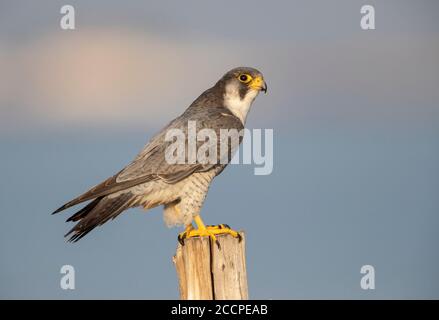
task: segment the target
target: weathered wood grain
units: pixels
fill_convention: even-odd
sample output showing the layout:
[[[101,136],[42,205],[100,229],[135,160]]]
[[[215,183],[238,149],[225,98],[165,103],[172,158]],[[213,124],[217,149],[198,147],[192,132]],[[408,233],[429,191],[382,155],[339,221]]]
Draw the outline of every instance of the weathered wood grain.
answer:
[[[220,249],[206,237],[201,238],[197,237],[185,239],[185,245],[178,245],[176,253],[173,259],[176,268],[179,284],[180,298],[183,300],[227,300],[231,299],[240,300],[248,299],[248,292],[245,253],[245,233],[240,231],[241,241],[229,235],[218,235],[217,238],[220,245]]]

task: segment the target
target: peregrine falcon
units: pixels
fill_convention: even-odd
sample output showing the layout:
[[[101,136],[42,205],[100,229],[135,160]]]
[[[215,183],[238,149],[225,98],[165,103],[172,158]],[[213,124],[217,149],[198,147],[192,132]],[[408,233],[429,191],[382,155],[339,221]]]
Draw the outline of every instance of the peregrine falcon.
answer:
[[[267,92],[267,86],[261,72],[253,68],[239,67],[229,71],[212,87],[203,92],[183,113],[155,135],[131,163],[116,174],[60,207],[53,213],[57,213],[80,203],[93,200],[66,220],[78,223],[64,236],[70,236],[69,241],[76,242],[95,228],[116,217],[126,209],[139,206],[148,209],[164,205],[164,220],[168,226],[185,225],[185,231],[179,234],[179,241],[183,244],[185,238],[207,236],[217,243],[215,235],[228,234],[239,238],[238,233],[226,225],[206,226],[200,216],[200,211],[212,180],[223,171],[227,164],[219,160],[215,163],[189,163],[169,164],[165,157],[166,149],[171,142],[166,140],[166,134],[169,130],[178,129],[188,133],[188,121],[195,121],[197,125],[196,131],[208,128],[217,132],[221,129],[232,129],[243,130],[247,115],[254,100],[260,91]],[[231,150],[228,157],[235,151]],[[196,223],[196,229],[191,223]]]

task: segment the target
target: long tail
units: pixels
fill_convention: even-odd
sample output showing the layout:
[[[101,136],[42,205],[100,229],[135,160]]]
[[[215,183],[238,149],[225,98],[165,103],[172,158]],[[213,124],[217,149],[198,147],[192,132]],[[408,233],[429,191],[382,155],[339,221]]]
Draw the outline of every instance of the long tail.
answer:
[[[94,200],[82,209],[66,220],[69,221],[79,221],[64,237],[71,235],[69,241],[75,243],[95,228],[116,217],[125,210],[133,206],[136,199],[131,192],[126,192],[114,197],[107,196],[99,197]]]

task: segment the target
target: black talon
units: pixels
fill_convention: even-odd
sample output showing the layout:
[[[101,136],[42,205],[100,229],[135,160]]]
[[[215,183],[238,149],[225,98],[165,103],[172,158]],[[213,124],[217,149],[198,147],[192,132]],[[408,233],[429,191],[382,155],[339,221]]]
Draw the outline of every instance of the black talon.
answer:
[[[239,244],[242,240],[242,237],[238,232],[238,238]]]
[[[215,242],[218,248],[218,250],[221,250],[221,247],[219,242],[216,238]]]
[[[181,245],[184,246],[184,243],[185,235],[181,236],[182,235],[178,235],[178,240]]]
[[[222,224],[222,226],[226,228],[231,229],[231,227],[227,224]]]

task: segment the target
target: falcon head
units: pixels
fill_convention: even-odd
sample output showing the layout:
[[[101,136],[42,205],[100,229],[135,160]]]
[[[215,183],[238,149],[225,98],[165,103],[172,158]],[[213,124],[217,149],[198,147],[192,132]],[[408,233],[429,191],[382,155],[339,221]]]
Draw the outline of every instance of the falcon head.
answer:
[[[227,72],[219,81],[216,86],[222,94],[223,104],[228,109],[244,123],[251,105],[258,94],[261,91],[267,92],[267,85],[261,72],[256,69],[247,67],[238,67]]]
[[[241,98],[244,98],[246,94],[250,91],[262,91],[267,92],[267,85],[261,72],[256,69],[248,67],[239,67],[231,70],[224,75],[221,80],[223,81],[226,86],[232,87],[239,92]]]

